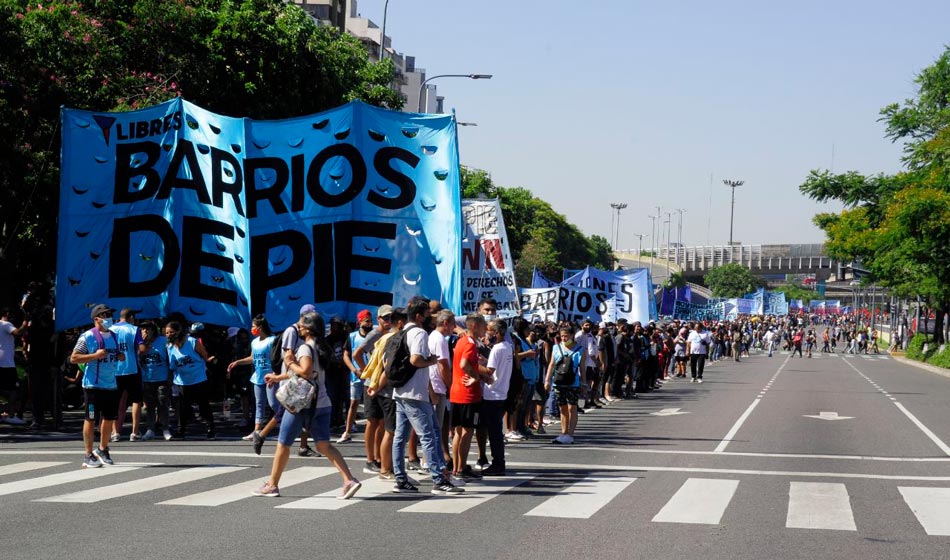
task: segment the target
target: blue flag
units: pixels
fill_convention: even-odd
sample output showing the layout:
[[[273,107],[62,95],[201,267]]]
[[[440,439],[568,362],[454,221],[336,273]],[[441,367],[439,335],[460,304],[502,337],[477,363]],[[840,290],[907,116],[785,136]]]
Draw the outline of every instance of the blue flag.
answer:
[[[89,324],[89,307],[100,302],[139,310],[139,317],[159,317],[177,310],[194,320],[224,325],[248,325],[253,314],[265,313],[274,326],[294,323],[303,304],[314,303],[320,312],[354,318],[358,310],[388,304],[402,305],[414,294],[440,300],[446,308],[460,309],[461,222],[456,125],[454,116],[412,114],[390,111],[355,102],[315,115],[277,121],[258,121],[220,116],[178,98],[147,109],[124,113],[101,113],[64,109],[57,285],[57,329]]]

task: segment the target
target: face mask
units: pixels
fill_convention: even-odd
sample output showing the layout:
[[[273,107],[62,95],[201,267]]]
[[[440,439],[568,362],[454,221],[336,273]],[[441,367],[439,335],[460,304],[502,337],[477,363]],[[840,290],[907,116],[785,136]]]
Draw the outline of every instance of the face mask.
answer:
[[[494,314],[482,314],[482,316],[486,321],[487,322],[494,320],[495,316]]]
[[[114,323],[112,318],[104,318],[106,319],[102,319],[102,324],[103,328],[108,329],[109,329],[113,326],[113,322]]]
[[[360,327],[360,331],[364,336],[370,332],[372,328],[371,324],[370,326],[362,326]]]
[[[259,336],[261,332],[259,328],[257,327],[252,327],[250,333],[254,336]]]

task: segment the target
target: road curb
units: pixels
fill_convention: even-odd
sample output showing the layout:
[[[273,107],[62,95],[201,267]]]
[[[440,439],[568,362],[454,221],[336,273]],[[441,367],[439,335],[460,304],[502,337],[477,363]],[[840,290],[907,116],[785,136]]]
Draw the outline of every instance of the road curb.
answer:
[[[903,357],[891,354],[892,359],[902,363],[916,367],[947,378],[950,378],[950,370]]]

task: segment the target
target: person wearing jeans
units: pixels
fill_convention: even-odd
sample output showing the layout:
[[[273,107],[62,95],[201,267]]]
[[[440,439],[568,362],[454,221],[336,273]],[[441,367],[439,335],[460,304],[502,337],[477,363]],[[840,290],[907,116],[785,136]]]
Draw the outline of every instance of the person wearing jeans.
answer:
[[[434,417],[430,394],[429,367],[438,363],[438,358],[429,354],[428,335],[422,326],[427,324],[431,314],[428,300],[418,296],[411,299],[406,309],[409,320],[402,329],[406,331],[405,339],[410,355],[409,362],[416,370],[406,383],[399,387],[393,387],[393,396],[396,407],[396,428],[392,444],[393,470],[396,479],[393,489],[395,493],[418,493],[418,488],[408,480],[405,462],[405,446],[409,436],[409,426],[413,428],[421,443],[428,469],[433,479],[432,494],[457,494],[465,491],[453,485],[445,473],[445,463],[433,424]]]
[[[687,352],[690,357],[691,382],[695,382],[702,383],[704,366],[708,351],[712,341],[709,334],[705,329],[704,323],[698,322],[694,331],[690,333],[687,339]]]

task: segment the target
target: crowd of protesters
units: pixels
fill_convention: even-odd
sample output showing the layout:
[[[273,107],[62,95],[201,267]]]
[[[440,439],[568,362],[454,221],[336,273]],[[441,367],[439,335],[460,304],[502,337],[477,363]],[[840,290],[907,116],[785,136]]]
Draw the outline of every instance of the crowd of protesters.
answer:
[[[343,482],[339,497],[347,500],[362,486],[334,446],[350,443],[357,432],[364,431],[365,462],[361,473],[393,482],[393,492],[418,492],[420,483],[409,474],[431,477],[432,493],[461,493],[469,481],[506,474],[505,445],[548,436],[554,444],[573,444],[579,416],[615,402],[660,389],[666,382],[679,378],[702,384],[706,361],[740,360],[756,348],[771,355],[779,348],[807,358],[815,351],[878,352],[878,333],[856,316],[744,316],[731,321],[598,322],[586,319],[579,324],[497,316],[497,303],[489,298],[478,303],[477,312],[461,318],[434,302],[416,296],[403,307],[380,306],[375,318],[365,309],[351,319],[332,317],[326,322],[313,305],[302,306],[298,322],[279,331],[261,314],[247,327],[215,328],[190,322],[182,315],[139,322],[132,309],[115,310],[103,303],[90,308],[91,329],[60,334],[62,405],[83,410],[84,468],[113,464],[108,445],[121,440],[129,416],[129,441],[198,437],[189,427],[197,416],[203,420],[206,439],[215,439],[218,425],[211,402],[222,403],[221,414],[228,430],[236,427],[259,455],[272,432],[277,434],[271,474],[254,495],[279,496],[279,481],[296,441],[299,456],[325,455],[339,471]],[[0,318],[0,387],[9,398],[1,421],[20,425],[26,400],[12,360],[15,337],[20,337],[29,373],[34,426],[43,426],[50,387],[33,370],[43,367],[47,378],[54,362],[51,302],[37,285],[22,300],[23,322],[14,325],[9,309]],[[280,391],[287,384],[312,389],[314,394],[302,408],[283,406]]]

